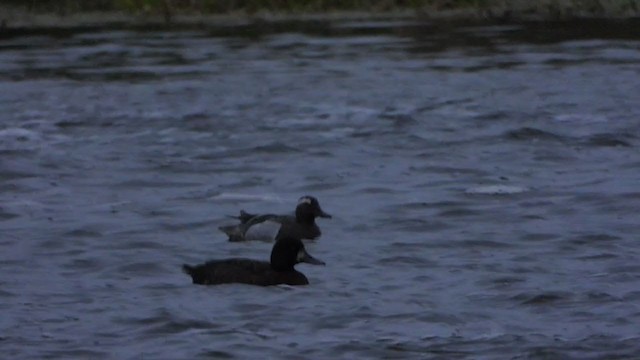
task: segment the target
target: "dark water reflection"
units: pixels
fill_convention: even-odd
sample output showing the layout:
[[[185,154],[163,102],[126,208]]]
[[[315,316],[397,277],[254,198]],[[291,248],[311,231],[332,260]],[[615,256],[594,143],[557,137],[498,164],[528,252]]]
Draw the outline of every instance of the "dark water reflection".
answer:
[[[11,358],[325,358],[634,358],[639,351],[637,330],[640,278],[638,234],[640,101],[640,43],[636,24],[594,22],[487,26],[388,21],[303,21],[167,31],[136,29],[5,33],[0,41],[0,260],[4,272],[0,279],[0,351]],[[230,244],[217,229],[241,209],[287,212],[301,194],[314,194],[335,219],[320,222],[324,236],[307,247],[328,265],[324,268],[301,266],[312,286],[261,288],[244,286],[196,287],[180,271],[179,264],[217,257],[268,258],[270,243]]]

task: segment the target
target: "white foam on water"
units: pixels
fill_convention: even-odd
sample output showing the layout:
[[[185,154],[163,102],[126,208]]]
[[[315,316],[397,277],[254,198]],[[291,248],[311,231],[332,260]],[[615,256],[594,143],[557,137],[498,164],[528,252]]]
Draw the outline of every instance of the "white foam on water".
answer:
[[[39,147],[42,141],[42,136],[38,132],[21,128],[9,128],[0,130],[0,150],[14,150],[12,151],[21,150],[33,150]]]
[[[571,113],[565,114],[560,114],[553,116],[553,120],[559,122],[567,123],[568,122],[575,122],[583,124],[602,123],[610,121],[606,116],[600,115],[589,114]]]
[[[465,190],[465,193],[470,194],[478,194],[499,195],[503,195],[516,194],[526,192],[530,190],[525,187],[506,185],[490,185],[488,186],[483,186],[472,188]]]

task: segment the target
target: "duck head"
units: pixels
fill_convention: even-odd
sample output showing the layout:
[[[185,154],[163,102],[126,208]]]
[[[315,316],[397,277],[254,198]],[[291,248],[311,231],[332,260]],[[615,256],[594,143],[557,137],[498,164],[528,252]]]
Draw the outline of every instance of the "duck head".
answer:
[[[318,200],[312,196],[302,196],[298,201],[296,208],[296,217],[297,221],[302,222],[314,222],[316,217],[327,218],[332,218],[331,215],[323,211],[319,204]]]

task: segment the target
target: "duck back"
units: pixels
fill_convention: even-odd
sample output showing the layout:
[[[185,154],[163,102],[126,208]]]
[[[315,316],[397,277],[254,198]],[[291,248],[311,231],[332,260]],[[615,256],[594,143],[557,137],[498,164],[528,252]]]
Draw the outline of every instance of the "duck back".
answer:
[[[209,285],[213,285],[229,283],[240,283],[263,286],[283,284],[294,285],[307,285],[309,282],[305,275],[295,270],[289,271],[276,271],[272,269],[269,262],[246,259],[228,259],[226,260],[213,260],[197,266],[183,265],[184,272],[190,275],[194,284]]]

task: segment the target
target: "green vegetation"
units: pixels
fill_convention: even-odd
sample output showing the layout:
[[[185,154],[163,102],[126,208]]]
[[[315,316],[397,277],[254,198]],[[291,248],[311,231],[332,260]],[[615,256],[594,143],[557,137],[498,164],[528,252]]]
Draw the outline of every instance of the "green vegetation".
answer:
[[[637,14],[640,9],[640,0],[469,0],[90,0],[0,0],[0,6],[20,7],[33,12],[48,12],[53,11],[61,13],[104,11],[114,11],[132,13],[152,13],[161,14],[165,12],[181,13],[220,14],[235,12],[253,13],[258,11],[273,12],[316,12],[339,11],[369,11],[378,12],[410,9],[439,11],[461,9],[501,9],[508,11],[565,12],[603,14]]]
[[[10,27],[67,26],[81,24],[159,22],[178,24],[204,20],[206,16],[221,15],[238,17],[257,15],[261,17],[312,15],[317,16],[340,16],[344,13],[393,15],[397,14],[408,15],[413,14],[434,18],[470,20],[474,19],[508,21],[531,20],[553,20],[579,18],[638,18],[640,14],[640,0],[0,0],[0,29]]]

